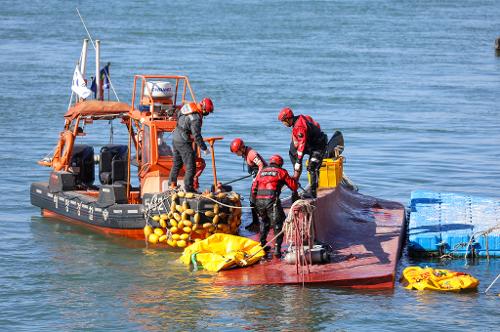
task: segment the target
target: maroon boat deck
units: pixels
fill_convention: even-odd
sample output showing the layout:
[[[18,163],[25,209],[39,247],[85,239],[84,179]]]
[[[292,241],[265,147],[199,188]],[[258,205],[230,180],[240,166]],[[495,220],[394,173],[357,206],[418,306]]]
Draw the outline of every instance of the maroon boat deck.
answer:
[[[237,286],[279,284],[303,284],[322,283],[334,286],[357,288],[393,288],[395,279],[396,267],[400,254],[404,232],[405,209],[403,205],[399,203],[383,200],[361,194],[343,187],[321,191],[315,204],[314,223],[316,238],[320,242],[331,245],[334,250],[333,258],[331,263],[311,266],[310,273],[304,273],[300,269],[298,274],[295,265],[291,265],[277,259],[262,262],[246,268],[239,268],[218,272],[214,284],[228,286]],[[270,231],[269,240],[274,236]]]

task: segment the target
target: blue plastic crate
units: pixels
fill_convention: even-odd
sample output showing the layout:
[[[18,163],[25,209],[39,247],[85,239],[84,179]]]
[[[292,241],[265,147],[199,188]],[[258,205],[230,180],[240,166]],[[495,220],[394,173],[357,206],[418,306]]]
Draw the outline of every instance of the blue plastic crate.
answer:
[[[409,250],[411,254],[442,254],[463,255],[468,251],[480,256],[500,256],[500,201],[492,199],[452,193],[442,193],[422,190],[412,191],[410,202],[410,217],[408,227]]]

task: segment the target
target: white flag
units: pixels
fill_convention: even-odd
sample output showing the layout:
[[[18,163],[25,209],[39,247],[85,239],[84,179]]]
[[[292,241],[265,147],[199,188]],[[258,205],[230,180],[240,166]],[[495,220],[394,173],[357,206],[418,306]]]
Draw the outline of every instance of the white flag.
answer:
[[[71,88],[73,92],[74,92],[79,96],[84,99],[88,98],[92,93],[93,92],[89,89],[88,89],[85,81],[79,69],[79,65],[76,65],[73,77],[72,86]]]

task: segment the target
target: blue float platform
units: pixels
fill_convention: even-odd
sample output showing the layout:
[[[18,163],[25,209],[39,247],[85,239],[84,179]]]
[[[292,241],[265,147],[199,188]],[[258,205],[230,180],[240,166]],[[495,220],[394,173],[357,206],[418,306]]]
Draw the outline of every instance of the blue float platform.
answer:
[[[408,227],[408,246],[410,255],[441,255],[445,254],[456,255],[464,255],[468,251],[471,255],[482,256],[493,256],[500,257],[500,200],[459,194],[418,190],[411,193],[410,208],[410,215]]]

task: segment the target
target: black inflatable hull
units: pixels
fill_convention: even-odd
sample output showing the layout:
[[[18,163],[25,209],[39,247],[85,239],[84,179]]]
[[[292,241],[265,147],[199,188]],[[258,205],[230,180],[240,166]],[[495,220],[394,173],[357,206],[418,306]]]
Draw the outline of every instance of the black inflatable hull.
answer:
[[[81,224],[90,228],[104,232],[144,240],[143,229],[146,223],[144,216],[144,205],[140,204],[115,204],[107,206],[100,205],[95,198],[83,194],[76,191],[64,191],[53,193],[49,191],[48,183],[32,183],[30,190],[30,197],[32,205],[40,207],[44,216],[52,216]]]

